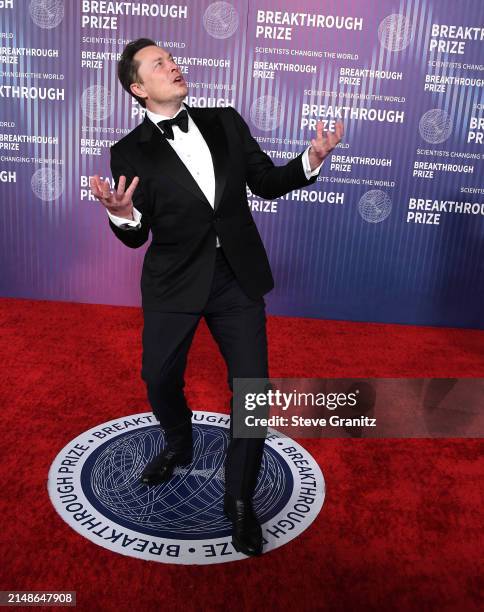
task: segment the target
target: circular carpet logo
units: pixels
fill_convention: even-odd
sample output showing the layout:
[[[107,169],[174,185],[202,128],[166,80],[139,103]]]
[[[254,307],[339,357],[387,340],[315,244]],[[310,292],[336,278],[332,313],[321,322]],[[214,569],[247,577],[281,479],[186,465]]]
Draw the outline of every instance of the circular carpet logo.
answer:
[[[219,413],[196,411],[193,415],[194,459],[189,466],[176,468],[173,477],[166,483],[148,487],[139,481],[144,466],[165,446],[164,436],[152,413],[142,413],[106,422],[83,433],[66,445],[56,457],[49,470],[48,483],[49,496],[57,512],[77,532],[93,542],[118,553],[147,560],[180,564],[213,564],[248,558],[235,550],[231,542],[231,523],[223,513],[225,451],[229,443],[229,416]],[[273,429],[269,429],[253,501],[255,510],[262,526],[265,553],[287,543],[306,529],[318,515],[324,501],[325,491],[324,479],[318,464],[303,447]]]

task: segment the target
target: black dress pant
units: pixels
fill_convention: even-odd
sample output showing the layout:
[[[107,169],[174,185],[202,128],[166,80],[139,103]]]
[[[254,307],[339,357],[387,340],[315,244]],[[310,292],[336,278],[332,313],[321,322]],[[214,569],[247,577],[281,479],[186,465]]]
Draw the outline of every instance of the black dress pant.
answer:
[[[232,378],[269,378],[266,327],[265,302],[263,297],[256,300],[249,298],[241,289],[220,246],[216,256],[211,289],[207,303],[201,312],[191,313],[144,311],[142,377],[146,383],[148,398],[154,414],[164,431],[169,447],[183,451],[192,446],[191,410],[187,404],[184,392],[184,376],[188,354],[198,323],[203,315],[227,365],[229,388],[233,390]],[[264,439],[258,438],[252,439],[234,438],[232,430],[234,405],[231,398],[231,414],[230,439],[225,462],[225,491],[238,498],[248,499],[253,495],[263,454]]]

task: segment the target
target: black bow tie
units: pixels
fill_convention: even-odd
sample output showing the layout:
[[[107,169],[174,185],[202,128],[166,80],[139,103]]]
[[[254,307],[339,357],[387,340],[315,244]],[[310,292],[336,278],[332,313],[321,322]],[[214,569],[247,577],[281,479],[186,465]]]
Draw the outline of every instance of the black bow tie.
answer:
[[[156,124],[163,130],[165,137],[169,139],[173,139],[174,137],[172,126],[177,124],[183,132],[188,132],[188,114],[185,108],[179,112],[174,118],[163,120]]]

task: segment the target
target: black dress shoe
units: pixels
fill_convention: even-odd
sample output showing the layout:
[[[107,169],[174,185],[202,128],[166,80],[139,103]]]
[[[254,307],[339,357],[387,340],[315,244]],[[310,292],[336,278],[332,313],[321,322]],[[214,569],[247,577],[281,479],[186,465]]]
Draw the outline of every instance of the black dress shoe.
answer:
[[[192,461],[192,450],[185,451],[181,452],[170,449],[165,449],[160,453],[145,466],[141,476],[141,483],[147,485],[157,485],[170,479],[176,466],[182,466],[189,465]]]
[[[237,551],[250,556],[257,556],[262,554],[262,529],[254,512],[251,500],[239,499],[233,497],[226,494],[224,497],[224,513],[233,524],[232,539],[232,544]]]

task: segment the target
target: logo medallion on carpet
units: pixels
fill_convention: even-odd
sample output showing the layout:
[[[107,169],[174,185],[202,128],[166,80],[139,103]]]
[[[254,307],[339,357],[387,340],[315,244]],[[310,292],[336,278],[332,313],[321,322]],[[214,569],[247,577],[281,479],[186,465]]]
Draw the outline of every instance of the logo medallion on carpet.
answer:
[[[190,564],[211,564],[246,559],[246,555],[236,552],[231,543],[231,523],[223,516],[224,468],[225,452],[229,442],[229,416],[219,413],[196,411],[193,415],[194,460],[190,466],[177,468],[171,480],[153,488],[141,484],[140,476],[145,464],[163,449],[165,441],[158,424],[151,412],[131,415],[101,424],[79,435],[60,451],[51,466],[48,479],[48,492],[54,507],[66,523],[81,535],[98,545],[120,554],[163,563]],[[265,540],[264,553],[284,545],[304,531],[316,518],[324,502],[325,490],[324,478],[316,461],[303,447],[270,428],[254,498],[254,507],[261,523]]]

